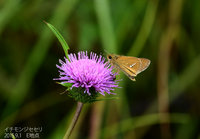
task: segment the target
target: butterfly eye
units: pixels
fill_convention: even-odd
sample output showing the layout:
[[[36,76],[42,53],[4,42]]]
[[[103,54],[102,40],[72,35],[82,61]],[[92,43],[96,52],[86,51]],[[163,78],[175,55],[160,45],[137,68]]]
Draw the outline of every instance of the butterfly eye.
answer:
[[[110,56],[107,57],[110,59],[112,59],[112,57]]]

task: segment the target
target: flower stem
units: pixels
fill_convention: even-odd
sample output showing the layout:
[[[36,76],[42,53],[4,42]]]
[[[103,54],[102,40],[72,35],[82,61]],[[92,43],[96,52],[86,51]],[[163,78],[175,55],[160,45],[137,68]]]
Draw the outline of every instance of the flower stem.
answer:
[[[78,119],[83,106],[83,103],[82,102],[78,102],[77,105],[76,111],[72,121],[69,127],[66,132],[64,137],[62,138],[64,139],[68,139],[72,132],[73,128],[74,128],[76,123]]]

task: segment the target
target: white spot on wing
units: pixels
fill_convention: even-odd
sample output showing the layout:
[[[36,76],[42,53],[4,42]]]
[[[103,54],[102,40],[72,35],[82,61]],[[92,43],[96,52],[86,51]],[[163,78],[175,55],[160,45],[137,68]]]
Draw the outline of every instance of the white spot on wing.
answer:
[[[133,64],[128,67],[132,68],[136,63]]]

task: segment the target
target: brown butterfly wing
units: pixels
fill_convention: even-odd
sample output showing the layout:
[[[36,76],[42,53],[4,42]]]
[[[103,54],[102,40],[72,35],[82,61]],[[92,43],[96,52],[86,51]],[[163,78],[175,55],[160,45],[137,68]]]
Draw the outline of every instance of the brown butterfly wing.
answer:
[[[138,74],[143,71],[149,66],[150,62],[150,60],[143,58],[132,57],[126,56],[121,56],[113,54],[111,54],[107,56],[108,59],[112,66],[113,65],[115,68],[120,69],[132,80],[135,81],[135,78],[134,77]],[[111,58],[108,57],[111,56]]]
[[[148,68],[150,64],[150,60],[145,58],[139,58],[141,65],[140,70],[141,71],[136,74],[138,74],[143,71],[147,69]]]
[[[150,60],[149,60],[145,58],[130,57],[126,56],[122,56],[118,58],[117,61],[118,65],[121,65],[123,67],[122,70],[126,69],[130,72],[128,73],[132,73],[133,76],[135,76],[146,69],[150,64]]]
[[[113,62],[115,66],[123,71],[131,80],[135,81],[135,77],[137,74],[136,75],[136,70],[128,68],[130,65],[129,66],[129,61],[132,60],[133,57],[129,57],[131,58],[124,56],[120,56],[118,57],[117,55],[116,59],[113,59]],[[135,63],[137,62],[135,61],[131,61]]]
[[[123,66],[122,64],[123,69],[122,67],[121,69],[131,80],[135,81],[136,74],[131,70],[127,69],[129,68],[124,67]]]

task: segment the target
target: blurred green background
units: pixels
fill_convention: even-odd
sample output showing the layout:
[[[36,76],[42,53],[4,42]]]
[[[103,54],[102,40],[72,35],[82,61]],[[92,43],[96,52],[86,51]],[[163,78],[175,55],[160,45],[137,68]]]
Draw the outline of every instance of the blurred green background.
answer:
[[[43,19],[56,27],[64,37],[70,47],[70,53],[76,53],[81,50],[92,51],[105,56],[104,50],[117,54],[148,58],[152,62],[148,69],[136,77],[136,82],[133,82],[121,73],[120,76],[123,80],[120,84],[121,87],[115,91],[118,95],[120,99],[98,102],[85,105],[78,122],[72,134],[71,138],[92,139],[148,139],[152,138],[157,139],[193,139],[200,138],[200,46],[200,0],[171,0],[167,1],[161,0],[79,0],[0,0],[0,111],[0,138],[6,138],[6,128],[11,127],[42,127],[42,132],[38,135],[43,139],[50,138],[55,139],[59,139],[63,137],[65,132],[74,113],[76,102],[65,94],[59,95],[66,89],[56,83],[52,79],[59,76],[56,66],[59,59],[63,59],[64,53],[61,46],[56,38],[50,30],[43,22]]]

